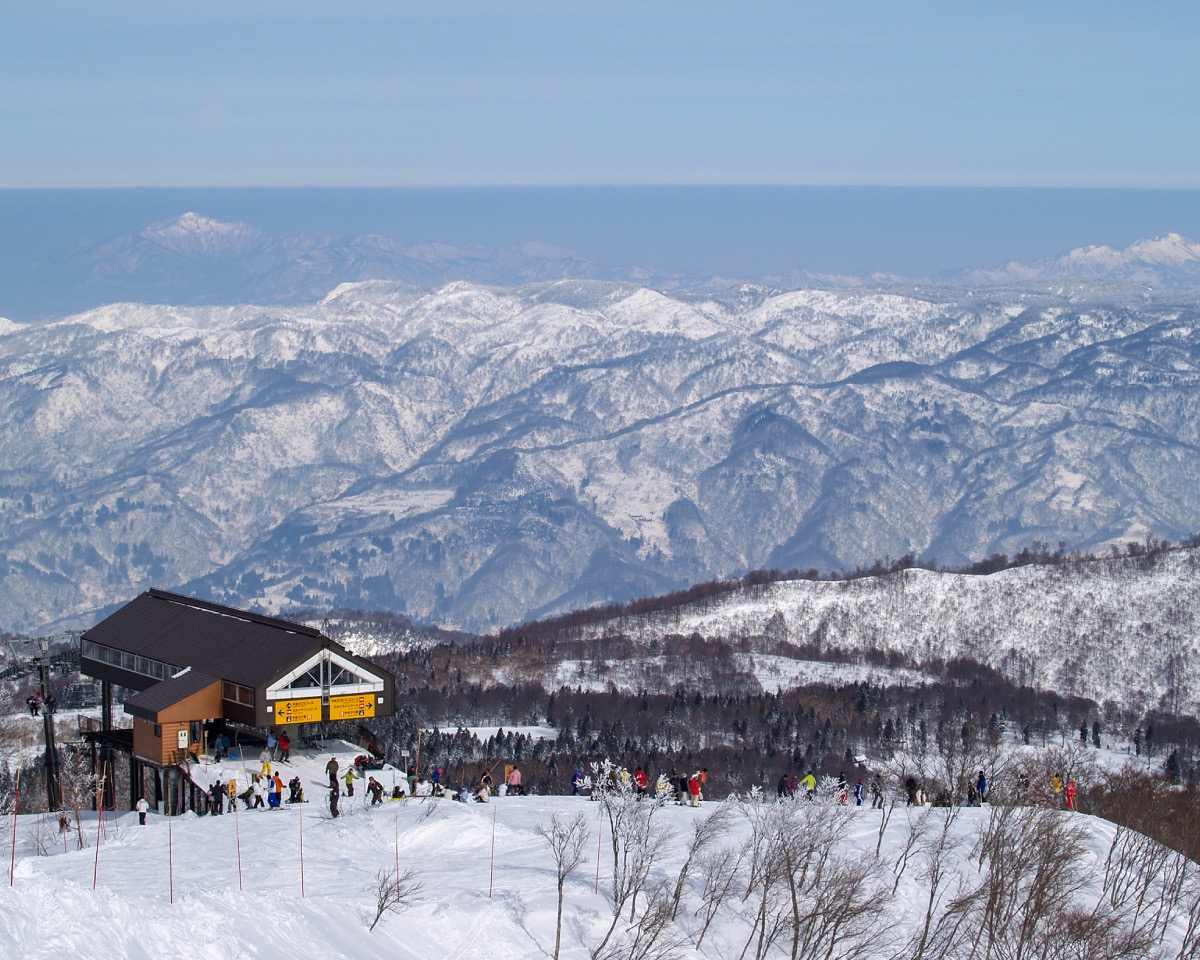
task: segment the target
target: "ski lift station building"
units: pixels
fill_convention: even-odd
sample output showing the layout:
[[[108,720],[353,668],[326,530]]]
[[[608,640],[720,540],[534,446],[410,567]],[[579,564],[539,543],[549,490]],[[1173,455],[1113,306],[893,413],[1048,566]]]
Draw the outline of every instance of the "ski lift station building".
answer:
[[[102,727],[111,731],[112,687],[116,685],[135,692],[124,702],[124,711],[134,717],[132,751],[135,757],[158,767],[181,762],[189,752],[202,749],[210,729],[231,725],[262,730],[326,721],[353,720],[394,714],[394,678],[389,672],[346,650],[314,628],[151,588],[81,635],[81,672],[102,681]]]

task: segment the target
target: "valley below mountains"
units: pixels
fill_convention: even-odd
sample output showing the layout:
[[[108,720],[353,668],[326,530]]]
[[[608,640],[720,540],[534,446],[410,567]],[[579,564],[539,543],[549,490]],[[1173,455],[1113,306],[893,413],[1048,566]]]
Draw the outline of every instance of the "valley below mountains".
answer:
[[[1022,289],[786,290],[751,283],[721,291],[661,292],[627,281],[561,279],[512,288],[457,282],[428,291],[385,280],[342,284],[316,305],[224,307],[114,304],[43,324],[0,323],[0,596],[7,629],[29,632],[86,624],[152,584],[276,613],[302,608],[386,609],[448,627],[480,631],[598,603],[648,596],[758,568],[831,571],[911,555],[934,565],[957,565],[1039,543],[1093,551],[1149,537],[1178,541],[1200,527],[1200,340],[1194,296],[1074,285],[1059,292]]]

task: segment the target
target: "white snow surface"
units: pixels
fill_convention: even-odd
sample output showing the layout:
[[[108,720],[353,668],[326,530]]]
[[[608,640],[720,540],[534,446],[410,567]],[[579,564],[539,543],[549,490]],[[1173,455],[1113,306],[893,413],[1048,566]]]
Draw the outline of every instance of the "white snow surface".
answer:
[[[86,848],[79,850],[72,834],[65,845],[48,818],[49,849],[38,856],[33,839],[41,817],[23,814],[15,824],[16,852],[10,883],[0,884],[0,956],[28,958],[178,958],[385,957],[543,957],[553,953],[556,903],[554,863],[537,828],[582,814],[589,829],[586,860],[566,884],[562,957],[583,958],[598,944],[611,917],[612,864],[607,831],[598,839],[602,806],[577,796],[498,797],[488,804],[460,804],[447,799],[414,799],[370,807],[361,788],[342,800],[342,817],[330,819],[319,784],[331,752],[347,763],[358,749],[341,742],[329,750],[299,756],[283,776],[301,775],[310,800],[306,805],[201,818],[189,813],[169,821],[155,812],[141,828],[134,812],[108,816],[102,824],[85,813]],[[675,881],[693,823],[713,813],[714,802],[695,809],[668,804],[658,814],[671,830],[671,839],[655,848],[651,878]],[[378,870],[415,868],[422,886],[419,900],[401,914],[385,914],[373,932],[367,931],[376,906],[371,887]],[[701,953],[685,944],[679,957],[737,957],[751,927],[748,912],[735,897],[708,933]],[[900,938],[915,929],[924,905],[916,865],[909,867],[887,909],[887,926]],[[990,812],[985,808],[965,808],[951,829],[959,851],[954,867],[965,882],[977,880],[968,852]],[[1082,897],[1094,903],[1113,824],[1081,816],[1086,829],[1086,875],[1093,878]],[[866,807],[847,811],[854,821],[838,852],[864,858],[874,855],[881,814]],[[908,832],[909,816],[945,818],[943,810],[898,808],[884,835],[881,883],[892,884],[891,867]],[[743,810],[720,840],[725,845],[745,844],[750,829]],[[694,937],[697,925],[690,908],[680,913],[680,933]],[[241,765],[207,769],[206,777],[244,775]],[[886,934],[873,957],[889,956]]]

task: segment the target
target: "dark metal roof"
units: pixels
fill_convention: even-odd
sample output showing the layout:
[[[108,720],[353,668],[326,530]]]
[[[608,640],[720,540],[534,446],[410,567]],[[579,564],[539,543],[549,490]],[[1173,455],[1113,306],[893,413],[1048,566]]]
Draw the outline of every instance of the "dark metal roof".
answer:
[[[342,649],[313,628],[151,588],[83,634],[84,638],[96,643],[168,663],[185,666],[217,678],[255,687],[282,674],[326,646]]]
[[[131,715],[154,721],[160,712],[220,681],[220,679],[193,669],[188,669],[183,672],[156,684],[136,694],[125,702],[125,711]]]

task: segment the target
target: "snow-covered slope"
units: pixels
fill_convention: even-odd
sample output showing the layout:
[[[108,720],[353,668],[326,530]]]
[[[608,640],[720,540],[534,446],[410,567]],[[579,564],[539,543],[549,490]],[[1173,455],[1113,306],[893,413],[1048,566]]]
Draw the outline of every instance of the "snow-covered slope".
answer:
[[[30,960],[127,957],[246,958],[375,956],[523,958],[554,955],[556,921],[555,862],[538,831],[582,817],[583,861],[565,880],[561,957],[582,960],[601,943],[612,916],[613,865],[608,824],[596,802],[560,797],[501,797],[485,805],[433,800],[367,806],[360,796],[343,803],[344,816],[330,820],[322,804],[203,818],[186,815],[168,823],[156,813],[140,828],[134,814],[124,814],[99,829],[93,815],[84,815],[85,849],[52,833],[42,856],[36,850],[37,814],[19,817],[13,882],[0,884],[0,953]],[[819,882],[801,887],[801,901],[824,919],[878,891],[872,908],[852,923],[813,925],[814,944],[839,947],[867,960],[889,957],[920,929],[931,889],[927,868],[937,857],[943,894],[980,888],[989,876],[987,862],[971,854],[990,817],[988,808],[964,808],[948,823],[945,809],[896,810],[882,833],[880,811],[801,803],[753,804],[735,810],[706,853],[729,858],[695,863],[680,887],[680,908],[656,944],[683,958],[736,958],[754,937],[756,908],[767,887],[748,873],[764,864],[737,859],[738,852],[755,844],[753,826],[775,823],[797,830],[796,849],[814,838],[834,837],[821,851]],[[1067,931],[1055,909],[1090,909],[1104,899],[1105,861],[1116,831],[1108,821],[1060,812],[1031,821],[1061,843],[1045,855],[1071,868],[1069,878],[1025,931],[1036,950]],[[629,949],[633,933],[650,929],[646,913],[651,890],[674,891],[694,825],[715,812],[714,803],[695,809],[670,804],[653,815],[664,831],[634,850],[634,860],[649,869],[643,896],[625,908],[640,919],[632,928],[619,922],[612,942]],[[421,888],[402,914],[385,913],[374,930],[376,876],[412,868]],[[1166,906],[1152,928],[1178,950],[1196,868],[1183,865],[1188,901]],[[1130,910],[1103,912],[1104,926],[1115,937],[1134,913]],[[1003,864],[1018,891],[1030,880],[1017,862]],[[790,956],[791,938],[782,938],[765,957]],[[722,897],[714,887],[725,872],[739,883]],[[837,907],[819,898],[836,893]],[[1153,879],[1153,903],[1163,881]]]
[[[513,289],[458,282],[429,293],[377,282],[342,285],[322,303],[295,307],[181,307],[115,304],[49,324],[0,328],[0,594],[6,627],[35,632],[52,621],[83,625],[152,583],[278,612],[292,607],[386,609],[453,627],[483,629],[594,602],[648,595],[758,567],[833,569],[913,553],[953,564],[1043,541],[1081,549],[1149,534],[1174,540],[1195,533],[1200,512],[1200,335],[1191,301],[1106,302],[1043,297],[737,289],[726,294],[666,294],[632,284],[566,280]]]
[[[618,633],[648,644],[668,633],[732,639],[764,637],[802,647],[813,645],[821,652],[859,655],[898,652],[911,662],[943,662],[962,657],[993,667],[1020,684],[1117,704],[1136,713],[1158,708],[1172,714],[1200,715],[1200,549],[1173,550],[1151,559],[1131,558],[1019,567],[980,577],[912,569],[884,576],[840,581],[784,581],[712,598],[695,607],[598,623],[587,628],[590,635]],[[802,662],[787,661],[797,682],[821,679]],[[874,672],[876,682],[913,684],[921,679]],[[854,668],[838,667],[834,674],[843,684],[857,679]],[[771,666],[755,653],[745,656],[759,672]],[[777,665],[780,686],[786,688],[788,672]]]

